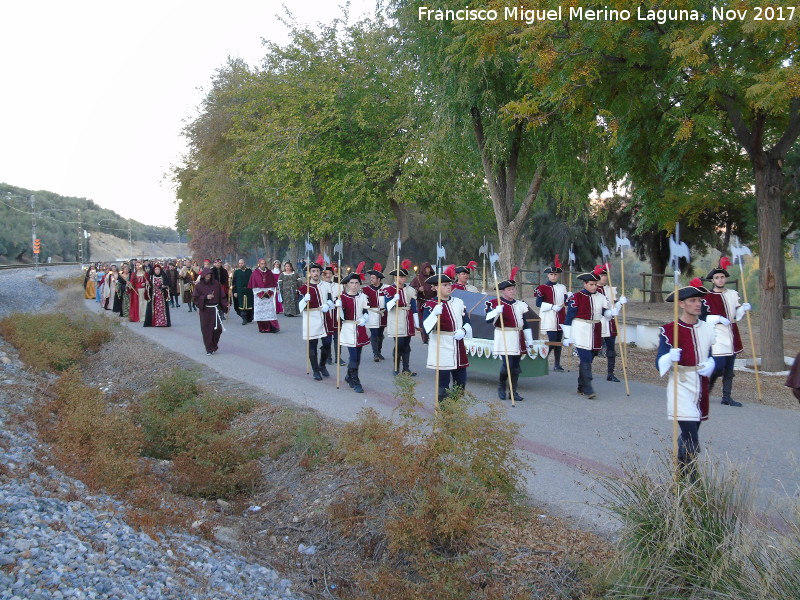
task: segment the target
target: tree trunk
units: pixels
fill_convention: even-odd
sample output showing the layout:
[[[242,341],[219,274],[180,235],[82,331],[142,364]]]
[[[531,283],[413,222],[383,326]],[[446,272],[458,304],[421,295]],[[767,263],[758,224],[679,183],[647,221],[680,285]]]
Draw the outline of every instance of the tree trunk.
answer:
[[[649,242],[649,252],[652,278],[650,287],[651,289],[649,303],[659,303],[664,301],[664,296],[662,290],[664,286],[665,278],[654,276],[664,274],[665,275],[669,260],[669,251],[668,238],[664,231],[652,231]]]
[[[260,234],[263,246],[264,246],[264,253],[263,257],[266,261],[271,268],[270,261],[272,260],[271,256],[272,252],[270,241],[267,232],[261,230]],[[260,259],[262,257],[257,257],[256,260]]]
[[[754,160],[755,182],[760,247],[759,252],[760,263],[759,284],[761,294],[760,319],[762,370],[767,371],[780,371],[785,370],[782,322],[784,295],[785,267],[781,234],[781,200],[783,177],[780,161],[767,155],[762,155],[763,160]]]

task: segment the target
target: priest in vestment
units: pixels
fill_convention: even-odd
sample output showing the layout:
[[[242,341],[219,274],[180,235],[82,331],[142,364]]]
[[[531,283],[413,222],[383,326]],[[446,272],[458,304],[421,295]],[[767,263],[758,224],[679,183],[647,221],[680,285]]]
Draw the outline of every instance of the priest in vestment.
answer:
[[[253,290],[254,319],[257,323],[259,332],[270,332],[277,333],[280,329],[277,317],[276,303],[277,287],[277,281],[271,270],[267,268],[266,260],[262,258],[258,262],[258,266],[253,271],[247,287]]]

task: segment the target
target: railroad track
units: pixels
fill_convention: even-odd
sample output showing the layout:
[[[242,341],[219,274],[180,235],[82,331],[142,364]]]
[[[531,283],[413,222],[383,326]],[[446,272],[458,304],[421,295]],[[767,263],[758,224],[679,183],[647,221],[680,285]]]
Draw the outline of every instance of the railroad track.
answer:
[[[0,265],[0,270],[21,269],[32,269],[37,267],[37,265],[29,264],[11,264],[7,265]],[[38,268],[61,266],[77,266],[81,264],[77,262],[53,262],[51,263],[39,263]]]

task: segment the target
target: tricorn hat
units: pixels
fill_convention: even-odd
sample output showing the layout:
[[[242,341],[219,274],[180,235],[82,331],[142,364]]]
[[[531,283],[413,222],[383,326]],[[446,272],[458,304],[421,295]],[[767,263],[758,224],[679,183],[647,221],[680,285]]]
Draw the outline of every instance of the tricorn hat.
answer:
[[[548,267],[543,271],[545,274],[556,273],[558,274],[563,273],[562,266],[558,254],[556,254],[554,260],[553,265]]]
[[[456,267],[455,272],[456,274],[463,273],[469,273],[473,270],[478,266],[477,262],[473,260],[468,262],[468,264],[464,266],[460,266]]]
[[[455,281],[450,277],[443,273],[444,274],[439,274],[428,277],[425,281],[426,284],[431,285],[437,285],[440,283],[452,283]]]
[[[510,275],[509,279],[499,282],[498,287],[499,291],[507,288],[516,286],[515,278],[517,273],[519,269],[518,267],[513,267]]]
[[[392,270],[388,275],[395,276],[400,276],[407,277],[409,273],[409,269],[410,269],[412,265],[412,261],[410,259],[406,259],[401,262],[401,267],[398,274],[398,269]]]
[[[373,268],[365,273],[376,276],[382,280],[385,276],[382,270],[382,265],[379,263],[374,263]]]
[[[727,269],[731,264],[730,259],[726,256],[720,257],[719,265],[711,270],[706,277],[706,280],[711,281],[714,275],[721,273],[725,275],[726,277],[730,277],[729,273]]]
[[[700,278],[695,278],[689,282],[688,286],[683,287],[678,290],[678,297],[679,301],[694,297],[702,297],[709,293],[709,290],[704,287]],[[668,295],[665,300],[667,302],[674,302],[674,292]]]

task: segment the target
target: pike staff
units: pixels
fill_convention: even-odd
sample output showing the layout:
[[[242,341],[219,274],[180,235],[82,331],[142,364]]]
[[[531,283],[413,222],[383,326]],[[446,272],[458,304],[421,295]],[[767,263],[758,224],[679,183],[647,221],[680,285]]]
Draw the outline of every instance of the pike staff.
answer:
[[[627,373],[627,340],[626,317],[626,304],[622,304],[622,329],[621,352],[624,379],[626,390],[626,395],[630,397],[630,391]],[[617,247],[620,253],[621,279],[621,296],[625,296],[624,254],[624,247],[631,248],[631,244],[627,237],[622,236],[622,231],[620,228],[620,236],[616,237]],[[609,275],[609,285],[611,285],[610,274]]]
[[[398,307],[399,299],[395,304],[396,328],[394,357],[395,359],[394,369],[395,373],[399,373],[399,324],[400,312]],[[397,250],[396,261],[395,292],[396,296],[400,294],[399,286],[400,262],[401,242],[399,232],[396,247]]]
[[[336,388],[339,389],[340,385],[340,369],[342,361],[341,356],[341,322],[342,324],[341,314],[342,308],[337,306],[337,329],[338,333],[337,338],[337,379]],[[337,244],[335,244],[333,249],[334,255],[338,255],[337,281],[338,297],[341,300],[342,292],[341,276],[342,268],[342,250],[341,233],[339,233],[339,240]]]
[[[673,262],[674,272],[674,286],[673,297],[674,301],[673,344],[673,349],[679,349],[679,326],[678,322],[679,294],[679,285],[680,273],[679,260],[682,256],[689,262],[689,252],[685,242],[680,242],[679,233],[679,223],[676,223],[675,234],[669,240],[671,252],[671,262]],[[675,477],[678,478],[678,467],[679,463],[678,452],[678,398],[679,376],[679,361],[673,361],[674,392],[673,397],[673,445],[675,472]]]
[[[310,253],[313,249],[309,239],[311,234],[307,234],[305,243],[306,257],[306,263],[305,267],[306,271],[306,294],[310,294]],[[306,354],[307,360],[307,375],[309,375],[311,371],[310,354],[310,314],[306,312],[306,328],[307,350]],[[304,302],[301,311],[307,308]]]
[[[435,381],[435,387],[436,391],[435,400],[435,411],[438,412],[439,404],[440,359],[441,337],[441,314],[437,314],[437,322],[436,329],[437,339],[436,358]],[[437,308],[441,303],[441,270],[437,270]]]
[[[574,266],[576,259],[575,255],[573,251],[573,246],[571,243],[568,253],[569,274],[567,287],[568,291],[568,299],[572,298],[571,297],[572,291],[572,278],[573,274]],[[567,351],[569,352],[569,366],[568,371],[571,371],[574,367],[574,356],[573,349],[567,347]]]
[[[498,305],[499,314],[504,351],[504,358],[506,365],[506,369],[508,376],[508,382],[512,407],[515,407],[515,398],[511,373],[510,362],[508,351],[508,346],[505,331],[504,320],[503,316],[504,310],[504,306],[500,295],[499,286],[496,270],[494,266],[499,258],[497,254],[492,253],[490,260],[494,281]],[[496,260],[491,260],[493,258]]]
[[[747,293],[747,288],[745,278],[745,272],[743,266],[743,255],[753,255],[748,247],[739,245],[735,246],[731,245],[731,251],[734,261],[738,259],[740,270],[740,277],[742,281],[742,289],[745,304],[748,304]],[[748,331],[752,352],[753,360],[753,364],[756,380],[758,399],[760,403],[762,399],[762,394],[759,369],[751,322],[750,312],[748,309],[745,313],[747,318]]]

